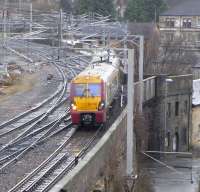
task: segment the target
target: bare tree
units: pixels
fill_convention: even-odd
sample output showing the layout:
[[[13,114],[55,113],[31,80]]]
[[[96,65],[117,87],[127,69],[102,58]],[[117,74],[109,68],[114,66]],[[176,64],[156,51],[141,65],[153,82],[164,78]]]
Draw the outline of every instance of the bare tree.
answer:
[[[197,58],[194,53],[188,51],[182,42],[182,39],[178,39],[178,40],[166,42],[159,50],[159,53],[156,60],[155,60],[151,62],[153,63],[149,64],[148,71],[149,74],[157,75],[162,74],[178,75],[192,73],[192,65],[196,62]]]

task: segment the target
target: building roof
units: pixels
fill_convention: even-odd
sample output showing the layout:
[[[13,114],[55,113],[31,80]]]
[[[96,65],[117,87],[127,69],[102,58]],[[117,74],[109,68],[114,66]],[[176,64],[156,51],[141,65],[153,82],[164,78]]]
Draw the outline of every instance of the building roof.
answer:
[[[196,79],[198,80],[193,80],[193,89],[192,104],[195,106],[200,105],[200,79]]]
[[[168,7],[168,10],[160,14],[160,16],[200,16],[200,0],[165,0]]]
[[[169,8],[176,6],[181,3],[186,2],[184,1],[189,1],[187,0],[164,0],[164,1]]]

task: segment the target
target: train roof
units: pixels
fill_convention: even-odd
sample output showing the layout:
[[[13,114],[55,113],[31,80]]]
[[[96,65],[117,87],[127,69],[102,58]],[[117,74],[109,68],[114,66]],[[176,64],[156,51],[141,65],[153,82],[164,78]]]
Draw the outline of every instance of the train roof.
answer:
[[[98,77],[106,82],[107,82],[109,78],[113,73],[118,71],[118,69],[110,63],[96,63],[98,64],[93,64],[88,67],[78,75],[75,79],[83,77],[83,78],[86,77]]]

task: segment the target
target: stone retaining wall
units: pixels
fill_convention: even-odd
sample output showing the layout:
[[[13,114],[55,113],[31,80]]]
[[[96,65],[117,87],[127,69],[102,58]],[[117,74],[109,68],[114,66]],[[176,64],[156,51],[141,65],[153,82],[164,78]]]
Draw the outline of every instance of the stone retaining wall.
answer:
[[[86,192],[90,191],[97,181],[99,179],[103,177],[109,178],[115,181],[114,176],[118,175],[119,169],[123,169],[120,165],[125,163],[120,163],[124,158],[126,138],[126,108],[112,126],[93,149],[87,154],[73,170],[73,171],[68,174],[58,183],[54,187],[50,192],[57,192],[61,191],[72,192]],[[120,171],[120,175],[125,174]]]

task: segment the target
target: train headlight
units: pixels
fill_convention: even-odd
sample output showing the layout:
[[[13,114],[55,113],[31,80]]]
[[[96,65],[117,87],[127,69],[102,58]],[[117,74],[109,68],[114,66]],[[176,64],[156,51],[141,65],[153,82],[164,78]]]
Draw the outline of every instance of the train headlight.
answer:
[[[106,102],[102,101],[99,103],[98,110],[103,110],[105,107],[105,103]]]
[[[77,106],[73,103],[71,105],[72,110],[77,110]]]

